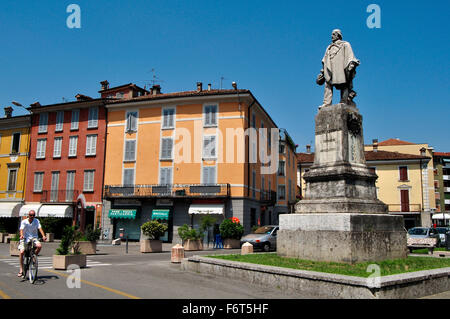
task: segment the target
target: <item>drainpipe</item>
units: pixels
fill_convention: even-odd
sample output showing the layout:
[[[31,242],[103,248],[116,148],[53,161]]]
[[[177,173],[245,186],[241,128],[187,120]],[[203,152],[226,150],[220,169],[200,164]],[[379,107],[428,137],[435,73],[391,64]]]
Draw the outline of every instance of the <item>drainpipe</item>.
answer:
[[[250,155],[249,157],[250,149],[250,135],[249,138],[249,142],[247,146],[247,160],[248,158],[247,165],[247,184],[248,182],[247,189],[247,197],[250,197]],[[253,101],[248,107],[248,114],[247,129],[250,128],[251,118],[250,110],[253,105],[256,101],[256,99],[253,99]]]

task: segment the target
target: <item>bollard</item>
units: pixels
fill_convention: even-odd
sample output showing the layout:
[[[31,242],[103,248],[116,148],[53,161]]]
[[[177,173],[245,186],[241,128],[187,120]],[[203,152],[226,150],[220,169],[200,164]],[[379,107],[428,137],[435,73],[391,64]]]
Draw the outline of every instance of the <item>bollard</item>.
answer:
[[[247,242],[243,244],[241,250],[241,255],[244,255],[253,253],[253,245],[251,243]]]
[[[178,244],[174,246],[173,246],[171,250],[171,262],[174,263],[181,263],[181,262],[184,257],[184,248],[182,245]]]

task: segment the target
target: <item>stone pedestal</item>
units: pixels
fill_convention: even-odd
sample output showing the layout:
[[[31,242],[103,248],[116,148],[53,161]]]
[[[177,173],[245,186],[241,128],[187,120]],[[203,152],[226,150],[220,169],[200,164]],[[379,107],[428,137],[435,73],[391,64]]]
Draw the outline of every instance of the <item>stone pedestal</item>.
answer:
[[[171,262],[174,263],[181,263],[182,260],[185,256],[184,252],[184,248],[182,245],[178,244],[177,244],[171,248]]]
[[[241,255],[243,255],[250,254],[254,252],[253,247],[253,245],[251,243],[247,242],[243,244],[241,248]]]
[[[387,205],[377,199],[375,182],[378,176],[367,168],[365,160],[362,126],[362,117],[355,105],[337,104],[321,108],[315,118],[315,150],[314,163],[304,177],[306,184],[305,199],[296,203],[296,214],[279,216],[280,229],[277,238],[277,251],[278,255],[318,261],[346,262],[351,263],[401,258],[405,258],[407,254],[406,245],[406,233],[403,229],[403,217],[388,215]]]

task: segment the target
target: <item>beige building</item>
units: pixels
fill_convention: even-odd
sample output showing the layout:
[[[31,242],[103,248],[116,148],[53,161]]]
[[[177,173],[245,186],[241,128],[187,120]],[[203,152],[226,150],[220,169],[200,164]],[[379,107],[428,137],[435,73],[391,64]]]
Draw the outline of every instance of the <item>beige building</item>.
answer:
[[[373,144],[365,146],[365,156],[367,165],[374,170],[378,177],[376,184],[378,198],[388,205],[389,213],[403,216],[405,221],[405,228],[409,228],[417,226],[431,226],[431,216],[435,209],[433,172],[432,151],[434,149],[427,144],[417,144],[403,141],[396,139],[391,139],[377,143],[376,139]],[[305,183],[302,177],[313,163],[315,154],[307,151],[306,153],[298,153],[297,157],[299,165],[298,170],[298,183],[301,190],[301,195],[305,194]]]

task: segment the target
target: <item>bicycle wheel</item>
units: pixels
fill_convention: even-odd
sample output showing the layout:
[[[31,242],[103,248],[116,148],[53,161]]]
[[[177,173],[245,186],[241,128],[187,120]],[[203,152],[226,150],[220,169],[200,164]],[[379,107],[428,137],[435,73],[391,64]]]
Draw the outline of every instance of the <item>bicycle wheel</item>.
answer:
[[[23,264],[23,274],[22,278],[25,279],[26,279],[27,272],[29,267],[29,257],[24,257]]]
[[[30,257],[29,270],[29,279],[30,283],[34,284],[35,280],[36,281],[38,269],[38,260],[36,255],[32,255],[34,256]]]

